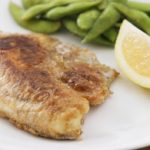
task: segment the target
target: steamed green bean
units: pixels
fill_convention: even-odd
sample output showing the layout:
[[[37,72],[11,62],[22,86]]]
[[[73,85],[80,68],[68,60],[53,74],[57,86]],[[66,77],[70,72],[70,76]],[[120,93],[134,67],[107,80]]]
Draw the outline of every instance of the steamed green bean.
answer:
[[[150,17],[145,13],[141,11],[131,8],[128,7],[128,6],[121,4],[117,3],[113,3],[113,6],[121,13],[129,20],[137,26],[142,29],[147,33],[150,35]]]
[[[44,33],[48,34],[49,33],[53,33],[59,30],[63,24],[67,30],[76,35],[82,38],[82,43],[92,42],[107,45],[111,45],[115,43],[121,24],[124,19],[128,19],[130,21],[135,25],[150,35],[150,3],[139,2],[135,1],[127,0],[21,0],[25,9],[23,9],[11,2],[9,8],[12,15],[15,21],[21,26],[25,28],[34,32]]]
[[[44,33],[48,34],[49,33],[53,33],[60,29],[61,25],[61,23],[59,21],[55,22],[48,21],[44,20],[38,20],[34,19],[29,21],[24,21],[21,19],[22,15],[24,12],[24,10],[22,9],[17,5],[12,2],[11,2],[9,6],[10,11],[15,21],[21,26],[25,28],[35,32]]]
[[[110,41],[114,43],[115,43],[115,42],[117,38],[118,33],[118,29],[117,29],[114,27],[113,27],[109,29],[103,33],[104,37]]]
[[[85,30],[89,30],[92,26],[96,20],[99,16],[100,15],[100,11],[98,11],[98,10],[94,8],[94,9],[89,10],[82,13],[78,16],[77,20],[77,24],[81,29]]]
[[[103,10],[108,6],[109,2],[109,0],[103,0],[98,6],[99,11],[100,10]]]
[[[53,1],[49,3],[36,5],[30,8],[26,11],[24,13],[22,17],[23,20],[29,20],[35,17],[48,11],[48,10],[57,6],[61,6],[69,4],[73,2],[76,2],[80,0],[53,0]]]
[[[82,38],[84,38],[87,33],[85,30],[80,29],[77,25],[75,21],[69,19],[65,19],[63,22],[65,27],[66,27],[67,30],[76,35]],[[99,44],[110,46],[114,45],[113,44],[113,43],[108,41],[108,40],[105,39],[100,36],[94,40],[94,43]]]
[[[132,1],[128,1],[127,4],[129,7],[139,10],[146,12],[150,12],[150,3],[142,2]]]
[[[118,11],[111,5],[109,5],[99,17],[96,21],[91,29],[83,40],[82,42],[84,43],[93,41],[96,38],[101,34],[103,33],[114,25],[115,25],[116,22],[120,19],[120,15]]]
[[[96,0],[94,1],[89,1],[79,2],[73,3],[67,6],[62,6],[54,8],[47,12],[46,17],[46,18],[54,20],[58,20],[66,16],[69,16],[74,15],[78,13],[80,13],[86,10],[88,10],[88,9],[98,5],[101,1],[102,0]]]
[[[51,1],[53,0],[22,0],[22,1],[24,8],[28,9],[29,8],[35,5],[40,4],[46,3]]]
[[[98,5],[98,8],[99,10],[103,10],[108,7],[108,5],[112,2],[114,2],[126,4],[128,0],[103,0],[101,4]]]

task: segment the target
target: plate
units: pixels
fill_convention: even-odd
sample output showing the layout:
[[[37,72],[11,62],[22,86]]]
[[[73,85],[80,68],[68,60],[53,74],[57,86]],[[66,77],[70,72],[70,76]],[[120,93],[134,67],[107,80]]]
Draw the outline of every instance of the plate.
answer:
[[[16,128],[6,120],[0,118],[0,150],[26,150],[24,149],[32,150],[36,149],[37,150],[47,150],[51,149],[56,150],[77,150],[88,150],[95,149],[93,150],[106,149],[114,150],[119,149],[130,149],[137,148],[145,146],[150,145],[150,91],[139,87],[131,82],[127,79],[120,73],[120,77],[113,83],[111,88],[114,93],[109,97],[103,105],[91,109],[91,110],[86,117],[85,122],[83,126],[83,133],[81,137],[78,141],[59,141],[37,137],[33,136],[30,134]],[[55,36],[67,43],[75,44],[79,46],[86,47],[90,49],[95,52],[99,60],[104,63],[119,70],[114,57],[114,52],[112,48],[108,48],[99,46],[91,45],[81,45],[80,40],[76,37],[72,35],[65,32],[60,33]],[[13,20],[10,15],[8,10],[8,6],[9,0],[0,0],[0,30],[4,32],[11,33],[26,33],[28,32],[17,25]],[[19,3],[20,0],[12,0],[15,2]]]

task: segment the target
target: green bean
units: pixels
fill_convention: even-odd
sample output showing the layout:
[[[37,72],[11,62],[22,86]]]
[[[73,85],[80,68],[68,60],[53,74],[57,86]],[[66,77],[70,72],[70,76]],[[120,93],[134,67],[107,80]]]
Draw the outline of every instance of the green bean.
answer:
[[[115,44],[111,42],[101,36],[97,37],[93,42],[94,43],[107,46],[113,46]]]
[[[109,0],[103,0],[102,3],[99,4],[98,7],[99,10],[103,10],[108,6],[109,2]]]
[[[118,11],[111,5],[109,5],[98,18],[91,29],[83,40],[82,42],[84,43],[92,41],[104,32],[110,28],[120,19],[120,15]]]
[[[46,15],[47,18],[54,20],[60,19],[66,16],[68,16],[76,14],[84,11],[97,5],[102,1],[100,0],[97,0],[93,1],[89,1],[85,2],[87,1],[73,3],[67,6],[62,6],[51,9],[53,10],[48,11],[48,13]]]
[[[120,28],[122,23],[123,22],[119,23],[121,22],[117,22],[115,25],[116,28]]]
[[[136,9],[146,12],[150,12],[150,3],[141,2],[133,1],[128,1],[127,4],[128,6],[133,8]]]
[[[104,32],[103,34],[105,38],[114,43],[115,43],[118,33],[118,30],[114,27],[112,28],[111,28]]]
[[[22,1],[24,8],[28,9],[29,8],[35,5],[45,3],[52,1],[53,0],[22,0]]]
[[[94,40],[93,43],[107,46],[113,46],[115,44],[111,42],[101,36],[100,36]]]
[[[81,1],[79,0],[52,0],[54,1],[50,0],[52,1],[49,3],[36,5],[30,8],[26,11],[25,12],[22,17],[23,20],[29,20],[39,15],[44,13],[50,9],[55,7],[57,6],[61,6],[66,5],[71,3]],[[85,1],[89,1],[87,0],[82,0]]]
[[[125,4],[129,1],[127,0],[109,0],[109,2],[113,2]]]
[[[141,11],[131,8],[130,8],[127,6],[117,3],[113,3],[113,6],[125,16],[132,22],[137,26],[142,29],[147,33],[150,35],[150,17],[145,13]]]
[[[76,35],[82,38],[84,38],[87,33],[85,30],[80,29],[77,25],[75,21],[66,19],[63,21],[65,27],[66,27],[67,30]],[[111,46],[114,44],[101,37],[99,37],[95,39],[94,42],[94,43],[99,44],[110,46]]]
[[[42,0],[22,0],[22,3],[25,9],[26,8],[27,9],[35,4],[39,4]]]
[[[103,0],[101,4],[99,4],[98,8],[99,10],[103,10],[108,7],[108,6],[111,2],[124,3],[124,4],[127,3],[127,0]]]
[[[10,11],[15,21],[21,26],[32,31],[42,33],[52,33],[58,30],[61,26],[60,22],[53,22],[42,20],[36,20],[24,21],[21,20],[22,15],[24,12],[24,10],[22,9],[17,5],[12,2],[11,2],[9,6]]]
[[[77,24],[81,29],[85,30],[89,30],[92,26],[96,20],[99,16],[100,15],[100,11],[98,11],[98,10],[94,8],[94,9],[89,10],[82,13],[78,16],[77,20]]]
[[[64,19],[63,23],[66,29],[72,33],[79,36],[80,37],[84,37],[86,35],[86,31],[81,29],[77,26],[76,22],[70,19]]]

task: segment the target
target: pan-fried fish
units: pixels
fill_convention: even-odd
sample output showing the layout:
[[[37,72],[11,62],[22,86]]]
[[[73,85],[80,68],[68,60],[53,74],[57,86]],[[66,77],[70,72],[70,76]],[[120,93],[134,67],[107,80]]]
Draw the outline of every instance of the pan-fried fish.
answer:
[[[36,135],[58,139],[77,139],[81,133],[81,127],[85,115],[89,110],[89,105],[96,105],[102,103],[110,94],[109,85],[117,77],[118,73],[114,70],[104,65],[100,64],[93,53],[86,49],[76,47],[65,44],[56,39],[47,36],[34,34],[24,35],[19,35],[15,34],[9,35],[1,34],[0,37],[0,112],[1,116],[6,117],[18,127]]]

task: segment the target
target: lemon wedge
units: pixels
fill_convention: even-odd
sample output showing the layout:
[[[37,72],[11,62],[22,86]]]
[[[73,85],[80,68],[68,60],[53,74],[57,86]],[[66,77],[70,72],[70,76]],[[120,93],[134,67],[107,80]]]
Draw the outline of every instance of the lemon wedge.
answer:
[[[141,86],[146,88],[150,88],[150,36],[149,36],[145,33],[136,27],[126,20],[124,20],[120,29],[119,33],[115,46],[115,56],[118,64],[123,73],[132,81],[137,84]]]

